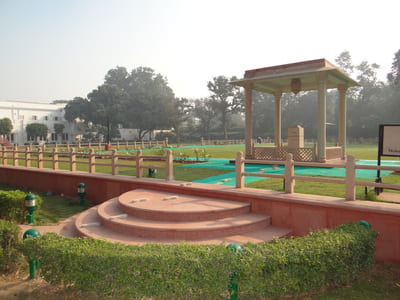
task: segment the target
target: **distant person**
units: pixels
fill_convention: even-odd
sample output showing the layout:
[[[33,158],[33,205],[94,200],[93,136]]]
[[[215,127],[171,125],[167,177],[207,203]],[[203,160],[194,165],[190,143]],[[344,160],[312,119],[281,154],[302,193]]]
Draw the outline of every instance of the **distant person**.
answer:
[[[262,143],[262,139],[259,135],[257,138],[257,143],[260,144]]]

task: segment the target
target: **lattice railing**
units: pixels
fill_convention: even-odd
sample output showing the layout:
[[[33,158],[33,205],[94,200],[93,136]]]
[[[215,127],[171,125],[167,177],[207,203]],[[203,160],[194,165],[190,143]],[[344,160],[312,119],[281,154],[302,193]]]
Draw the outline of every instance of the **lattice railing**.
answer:
[[[263,160],[286,160],[287,153],[292,153],[294,161],[315,161],[315,154],[313,148],[300,148],[278,147],[254,147],[254,159]]]

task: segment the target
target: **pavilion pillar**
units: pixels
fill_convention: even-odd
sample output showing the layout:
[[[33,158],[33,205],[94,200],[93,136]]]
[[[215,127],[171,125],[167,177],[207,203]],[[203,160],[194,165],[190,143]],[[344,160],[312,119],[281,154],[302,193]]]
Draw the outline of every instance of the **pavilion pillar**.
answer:
[[[317,76],[318,88],[318,101],[317,108],[318,106],[317,115],[317,160],[320,162],[326,162],[326,74],[321,74]]]
[[[253,159],[253,153],[252,132],[252,83],[247,83],[244,85],[245,91],[245,150],[246,156],[245,154],[246,159]]]
[[[346,137],[346,96],[347,86],[342,84],[338,85],[339,97],[339,109],[338,140],[339,144],[342,148],[341,160],[345,160],[346,158],[346,142],[347,144]]]
[[[281,99],[282,93],[280,92],[276,92],[275,94],[274,92],[275,102],[275,129],[274,133],[275,139],[275,145],[276,147],[280,147],[282,146],[281,137]]]

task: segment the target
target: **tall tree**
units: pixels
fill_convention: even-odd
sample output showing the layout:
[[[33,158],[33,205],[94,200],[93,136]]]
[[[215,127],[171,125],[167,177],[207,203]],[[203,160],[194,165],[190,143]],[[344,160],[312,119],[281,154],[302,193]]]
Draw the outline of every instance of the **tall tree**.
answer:
[[[31,138],[35,140],[38,138],[40,138],[45,139],[48,133],[48,128],[45,124],[37,123],[31,123],[26,126],[26,131],[28,138]]]
[[[64,124],[60,123],[55,123],[54,126],[54,131],[56,135],[56,139],[57,141],[57,136],[62,135],[63,133],[64,128],[65,128]]]
[[[100,125],[104,126],[107,130],[107,143],[109,143],[111,139],[111,128],[116,126],[120,123],[124,122],[123,118],[123,114],[126,107],[127,98],[128,96],[125,91],[114,85],[103,84],[103,85],[94,90],[88,94],[89,102],[89,113],[88,117],[93,124]]]
[[[11,120],[8,118],[2,118],[4,119],[0,119],[0,135],[4,137],[10,135],[13,128],[13,126]]]
[[[175,116],[171,116],[172,124],[173,127],[176,134],[177,142],[179,143],[181,138],[182,132],[182,124],[186,122],[192,117],[191,114],[193,107],[192,103],[187,99],[185,98],[176,98],[175,101]]]
[[[395,54],[392,64],[391,71],[387,76],[388,81],[390,85],[398,87],[400,87],[400,48]]]
[[[215,118],[216,114],[213,108],[213,102],[210,98],[206,98],[204,99],[199,99],[194,101],[194,107],[193,111],[194,115],[199,121],[198,127],[200,132],[200,135],[205,138],[208,139],[210,138],[209,134],[212,126],[212,122]]]
[[[219,115],[225,139],[228,139],[227,130],[229,123],[229,114],[235,113],[243,110],[244,103],[244,99],[243,94],[237,86],[230,84],[230,81],[236,80],[238,78],[234,77],[228,78],[224,76],[213,77],[213,80],[208,82],[207,86],[211,94],[211,98],[213,106],[216,111]]]
[[[173,125],[173,120],[176,116],[176,104],[174,94],[167,81],[161,74],[157,74],[150,68],[140,67],[133,70],[129,76],[129,87],[126,92],[129,94],[124,120],[125,118],[127,125],[133,128],[139,129],[139,139],[143,138],[145,134],[156,129],[170,129]]]
[[[65,107],[65,116],[64,116],[67,121],[72,122],[76,119],[78,118],[86,122],[90,122],[90,116],[91,112],[90,109],[89,100],[85,98],[80,97],[76,97],[71,101],[69,101],[67,105]]]

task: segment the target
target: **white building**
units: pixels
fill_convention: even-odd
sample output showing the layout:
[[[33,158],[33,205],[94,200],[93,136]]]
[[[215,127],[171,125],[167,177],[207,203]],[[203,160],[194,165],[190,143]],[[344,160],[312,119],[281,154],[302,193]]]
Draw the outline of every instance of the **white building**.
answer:
[[[21,145],[27,142],[33,142],[28,140],[27,134],[25,129],[28,124],[34,123],[38,123],[46,125],[48,129],[48,134],[45,140],[50,143],[53,142],[63,143],[70,142],[74,142],[76,137],[79,133],[77,131],[76,124],[66,121],[64,117],[64,108],[66,104],[51,104],[26,102],[8,101],[0,101],[0,119],[4,118],[8,118],[12,121],[13,129],[11,135],[9,138],[10,143],[18,144]],[[63,124],[64,126],[62,135],[55,135],[54,124]]]

